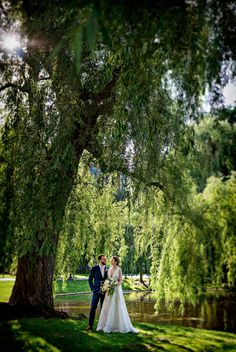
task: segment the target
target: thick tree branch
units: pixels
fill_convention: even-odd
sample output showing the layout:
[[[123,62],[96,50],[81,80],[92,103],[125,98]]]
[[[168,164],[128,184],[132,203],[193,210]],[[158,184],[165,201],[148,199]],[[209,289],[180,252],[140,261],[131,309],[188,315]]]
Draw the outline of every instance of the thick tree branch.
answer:
[[[118,171],[131,178],[141,182],[147,185],[148,186],[152,186],[157,188],[163,191],[164,192],[165,191],[164,187],[160,182],[156,181],[148,181],[144,176],[131,171],[127,168],[129,167],[123,163],[122,164],[117,162],[117,163],[111,166],[106,165],[102,155],[102,147],[100,146],[96,143],[96,147],[94,143],[90,143],[86,148],[100,163],[101,169],[105,172],[111,172]]]
[[[0,92],[8,88],[12,88],[17,89],[23,92],[27,92],[28,93],[29,91],[27,87],[25,86],[20,86],[16,84],[12,83],[6,83],[6,84],[0,87]]]
[[[80,95],[80,99],[84,101],[89,100],[93,101],[92,102],[92,105],[97,105],[102,101],[111,97],[111,95],[113,91],[117,81],[118,80],[121,69],[120,67],[116,67],[113,72],[111,81],[105,86],[101,92],[97,93],[97,94],[86,91],[82,91]]]
[[[98,117],[102,115],[106,116],[113,112],[112,111],[114,104],[114,99],[112,103],[110,98],[115,97],[114,89],[115,90],[116,83],[119,77],[120,68],[116,68],[113,72],[112,78],[100,93],[96,94],[93,98],[92,102],[88,104],[87,102],[83,113],[80,114],[83,122],[78,124],[74,136],[75,144],[78,151],[82,149],[87,147],[91,140],[95,140],[99,129],[97,122]],[[85,98],[85,95],[80,95],[80,100],[82,96]]]
[[[111,81],[109,82],[101,92],[97,94],[96,101],[99,102],[110,97],[113,92],[113,90],[119,77],[119,76],[121,69],[120,67],[117,67],[113,72]]]
[[[47,76],[49,77],[41,77],[37,80],[39,81],[50,80],[51,78],[51,76]]]

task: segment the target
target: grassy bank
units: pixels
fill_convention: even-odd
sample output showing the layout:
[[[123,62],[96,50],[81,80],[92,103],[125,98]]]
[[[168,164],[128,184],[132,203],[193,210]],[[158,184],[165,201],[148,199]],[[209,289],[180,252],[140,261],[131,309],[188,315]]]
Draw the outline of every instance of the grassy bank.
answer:
[[[65,281],[59,280],[54,282],[54,294],[70,293],[85,292],[90,292],[90,288],[86,277],[84,277],[84,280]],[[0,302],[7,302],[10,296],[14,282],[15,281],[0,281]],[[124,290],[143,290],[144,286],[140,285],[139,281],[132,279],[125,279],[122,286]],[[80,295],[76,296],[77,300],[85,301],[84,300],[90,299],[90,295]],[[61,297],[56,297],[56,300],[61,300]],[[71,299],[75,299],[74,295]]]
[[[14,285],[14,281],[0,281],[0,302],[8,302],[9,298],[11,294],[13,285]]]
[[[3,279],[7,278],[8,280],[8,278],[13,279],[15,279],[15,275],[7,274],[0,274],[0,278],[4,278]]]
[[[79,292],[90,292],[90,289],[87,280],[77,280],[75,281],[69,282],[65,281],[61,281],[57,282],[54,286],[54,298],[59,301],[65,299],[74,299],[83,301],[86,300],[90,299],[90,293],[89,295],[83,294],[84,295],[62,296],[58,296],[57,298],[56,294],[69,293],[69,294]],[[8,301],[11,294],[13,285],[14,285],[14,281],[0,281],[0,302],[6,302]]]
[[[88,282],[88,280],[76,280],[72,281],[56,281],[54,285],[54,291],[56,294],[59,293],[67,293],[86,292],[90,292],[90,288]],[[122,286],[123,290],[136,290],[141,291],[145,289],[145,287],[144,286],[140,284],[138,280],[130,279],[124,279],[123,282]]]
[[[162,351],[170,351],[174,352],[189,351],[201,352],[205,351],[209,352],[218,351],[236,351],[236,334],[206,330],[164,325],[159,325],[143,323],[135,324],[135,327],[139,329],[139,334],[105,334],[101,332],[93,332],[87,333],[85,329],[87,324],[87,320],[74,320],[70,319],[66,320],[35,318],[4,322],[0,322],[0,344],[3,351],[13,350],[14,351],[51,351],[55,352],[60,351],[103,351]]]

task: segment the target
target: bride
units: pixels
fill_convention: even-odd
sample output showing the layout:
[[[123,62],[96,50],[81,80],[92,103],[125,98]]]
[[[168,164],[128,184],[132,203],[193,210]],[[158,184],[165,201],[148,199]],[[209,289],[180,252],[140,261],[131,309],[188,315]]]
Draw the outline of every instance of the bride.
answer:
[[[125,302],[121,285],[122,283],[122,269],[118,266],[119,262],[119,258],[116,256],[112,256],[111,261],[112,267],[108,271],[108,280],[116,280],[117,284],[115,287],[113,296],[106,293],[104,301],[98,322],[97,331],[103,331],[106,333],[114,332],[127,333],[129,332],[138,333],[138,330],[134,328],[130,320],[127,310]]]

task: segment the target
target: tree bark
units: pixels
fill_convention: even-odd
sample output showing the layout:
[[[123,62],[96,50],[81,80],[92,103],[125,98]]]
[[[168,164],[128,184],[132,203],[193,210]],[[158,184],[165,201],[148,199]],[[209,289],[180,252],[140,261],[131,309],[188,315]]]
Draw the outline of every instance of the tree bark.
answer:
[[[59,174],[64,175],[61,178],[55,177],[56,182],[60,182],[60,186],[54,189],[53,202],[50,203],[51,194],[45,193],[42,206],[48,202],[51,206],[46,211],[43,219],[39,219],[45,224],[39,230],[34,232],[34,237],[35,243],[33,248],[28,250],[27,255],[19,256],[17,270],[16,279],[9,302],[10,305],[15,307],[16,313],[24,311],[26,315],[37,315],[50,316],[61,315],[54,310],[53,291],[53,277],[55,266],[57,248],[59,237],[59,232],[57,234],[53,225],[56,220],[58,230],[61,226],[67,203],[74,185],[75,176],[84,147],[81,146],[80,150],[77,149],[77,159],[74,164],[70,166],[66,172],[62,173],[63,167],[63,163],[60,170],[56,169],[55,176]],[[47,168],[43,177],[42,188],[47,180]],[[63,189],[64,197],[60,197],[60,187]],[[45,242],[47,249],[40,253]],[[77,134],[71,136],[73,141]],[[51,160],[52,166],[55,161]],[[33,210],[37,213],[37,209]]]
[[[56,232],[53,224],[57,221],[57,230],[61,226],[67,203],[74,185],[75,177],[84,146],[80,146],[80,149],[77,149],[77,157],[73,164],[68,167],[67,171],[63,170],[63,163],[60,170],[56,169],[55,174],[54,182],[61,184],[57,187],[53,187],[53,201],[51,200],[52,194],[44,193],[44,197],[41,205],[39,201],[39,206],[44,206],[47,202],[51,205],[45,210],[44,217],[39,220],[45,225],[40,227],[40,230],[34,231],[34,246],[23,256],[19,255],[17,270],[16,279],[9,302],[10,306],[14,307],[16,316],[24,312],[24,315],[60,316],[60,313],[56,312],[54,308],[53,293],[53,277],[55,266],[57,247],[60,234]],[[45,173],[42,177],[42,189],[44,189],[48,179],[47,167],[52,171],[55,160],[52,158],[46,168],[42,164],[41,167],[45,169]],[[79,132],[71,136],[71,143],[77,136]],[[60,197],[61,188],[64,193],[64,197]],[[37,208],[32,210],[37,214]],[[42,250],[45,243],[46,249]],[[58,174],[63,176],[58,178]],[[50,189],[50,184],[47,188]]]
[[[47,256],[23,256],[18,259],[18,264],[15,284],[9,301],[10,305],[14,305],[16,308],[25,309],[26,314],[37,314],[50,315],[54,313],[53,290],[53,276],[55,264],[55,255],[51,254]]]

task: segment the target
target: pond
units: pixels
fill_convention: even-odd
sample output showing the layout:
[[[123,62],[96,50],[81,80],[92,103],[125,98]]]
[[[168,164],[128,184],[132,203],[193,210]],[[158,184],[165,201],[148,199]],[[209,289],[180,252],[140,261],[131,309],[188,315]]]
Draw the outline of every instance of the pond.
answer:
[[[158,315],[155,315],[155,308],[154,310],[155,300],[150,292],[139,292],[125,293],[124,295],[131,320],[135,322],[166,323],[176,325],[181,325],[189,327],[200,328],[232,332],[236,333],[236,292],[232,292],[223,290],[221,291],[214,291],[208,292],[205,298],[198,305],[194,306],[190,304],[185,304],[183,316],[178,313],[178,303],[172,312],[169,312],[163,303],[163,305]],[[80,300],[64,297],[63,299],[55,303],[57,309],[66,311],[71,315],[83,314],[88,316],[90,307],[90,301],[86,300],[82,302]],[[97,318],[99,314],[99,308],[97,311]]]

